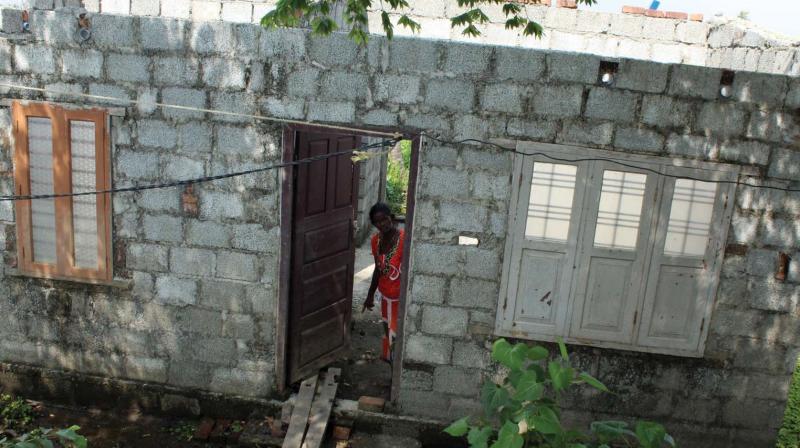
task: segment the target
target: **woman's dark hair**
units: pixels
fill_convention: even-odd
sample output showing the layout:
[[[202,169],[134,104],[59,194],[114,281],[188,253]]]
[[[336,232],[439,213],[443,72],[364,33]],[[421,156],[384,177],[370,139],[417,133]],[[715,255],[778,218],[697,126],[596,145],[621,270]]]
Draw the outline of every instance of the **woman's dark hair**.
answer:
[[[382,213],[391,218],[394,219],[394,215],[392,214],[391,209],[386,203],[381,202],[377,202],[371,207],[369,211],[369,215],[370,221],[374,221],[374,215],[377,213]]]

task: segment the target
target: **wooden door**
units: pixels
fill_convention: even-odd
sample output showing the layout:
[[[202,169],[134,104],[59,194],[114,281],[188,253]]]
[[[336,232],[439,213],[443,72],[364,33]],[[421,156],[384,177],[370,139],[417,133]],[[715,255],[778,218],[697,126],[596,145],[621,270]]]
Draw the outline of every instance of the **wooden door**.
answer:
[[[348,154],[297,166],[296,171],[293,205],[290,302],[289,307],[289,383],[297,381],[344,355],[349,346],[355,252],[354,233],[354,220],[357,201],[358,170]],[[360,137],[302,132],[296,135],[295,159],[301,159],[344,151],[357,147],[360,143]]]

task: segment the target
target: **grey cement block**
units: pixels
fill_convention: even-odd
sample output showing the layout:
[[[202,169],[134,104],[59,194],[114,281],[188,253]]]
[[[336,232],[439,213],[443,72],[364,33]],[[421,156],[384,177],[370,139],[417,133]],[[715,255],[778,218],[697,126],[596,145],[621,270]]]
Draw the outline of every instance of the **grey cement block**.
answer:
[[[466,81],[450,79],[433,79],[428,82],[426,93],[425,104],[434,107],[463,112],[472,110],[475,96],[474,84]]]
[[[162,85],[192,86],[197,82],[199,73],[199,64],[196,59],[188,57],[156,57],[154,60],[154,83]]]
[[[368,79],[366,75],[358,73],[336,72],[327,72],[322,78],[320,84],[320,91],[322,98],[337,100],[354,100],[361,99],[366,97],[369,89]]]
[[[348,102],[318,101],[313,101],[308,104],[308,119],[312,121],[328,122],[351,123],[355,118],[355,104]]]
[[[175,147],[177,140],[177,133],[174,127],[163,121],[157,120],[140,120],[137,127],[138,141],[141,145],[158,148],[170,149]]]
[[[711,138],[696,136],[672,134],[668,137],[666,145],[667,153],[671,155],[705,159],[716,159],[719,149],[716,141]]]
[[[532,81],[540,79],[543,75],[546,68],[545,56],[539,53],[535,53],[528,50],[516,48],[504,48],[498,47],[496,50],[496,75],[500,80],[509,79],[517,81]]]
[[[432,167],[422,171],[421,181],[430,196],[439,197],[446,199],[453,198],[466,197],[469,193],[469,175],[466,171],[446,168]]]
[[[302,60],[306,53],[306,35],[304,30],[283,29],[273,30],[268,30],[264,29],[261,33],[259,41],[259,50],[261,58],[266,59],[277,57],[292,61]]]
[[[211,247],[226,248],[230,247],[231,230],[228,226],[212,221],[203,221],[191,220],[187,222],[186,235],[186,242],[191,245]]]
[[[480,97],[480,101],[482,109],[490,111],[503,112],[514,114],[520,114],[523,110],[523,98],[526,93],[524,89],[512,84],[503,83],[501,84],[490,84],[485,87]]]
[[[235,42],[234,25],[228,22],[193,22],[190,36],[190,48],[196,52],[202,54],[231,54],[235,49],[236,44]]]
[[[229,59],[212,58],[205,60],[203,67],[203,82],[209,86],[224,89],[243,89],[246,87],[245,80],[245,65],[241,61]]]
[[[465,262],[464,271],[467,276],[480,279],[494,280],[500,277],[501,263],[499,254],[495,250],[480,249],[476,247],[465,247],[464,249],[466,264]]]
[[[257,256],[242,253],[226,251],[220,251],[217,255],[217,277],[227,279],[254,282],[258,280]]]
[[[762,143],[751,141],[745,141],[743,142],[725,142],[720,145],[720,159],[727,161],[755,165],[768,165],[771,148],[767,145]]]
[[[508,135],[518,137],[523,137],[548,142],[554,141],[557,130],[557,126],[555,122],[548,120],[529,120],[517,118],[513,118],[508,121],[507,128]]]
[[[144,56],[129,54],[118,54],[112,53],[107,56],[106,61],[107,74],[109,79],[117,81],[140,82],[148,82],[150,78],[150,59]]]
[[[612,141],[614,127],[612,123],[598,123],[579,121],[572,121],[564,124],[563,129],[556,140],[566,143],[575,143],[595,146],[600,145],[609,145]]]
[[[583,86],[542,86],[537,89],[531,100],[531,109],[537,114],[562,118],[575,117],[580,116],[583,99]]]
[[[133,17],[128,16],[97,14],[92,17],[92,42],[100,48],[109,49],[131,48],[135,47],[138,39],[134,37]]]
[[[14,61],[17,72],[24,72],[42,75],[48,75],[56,73],[56,67],[55,54],[52,49],[42,46],[27,45],[16,47]]]
[[[146,215],[143,219],[143,227],[145,239],[158,242],[171,242],[175,243],[183,241],[183,227],[181,218],[167,215]]]
[[[168,255],[167,248],[163,246],[154,244],[145,244],[133,243],[128,245],[126,255],[126,268],[152,272],[162,272],[168,270]]]
[[[700,131],[723,137],[736,137],[744,134],[747,123],[748,116],[747,112],[733,104],[727,103],[708,103],[701,108],[695,124],[696,128]]]
[[[662,129],[679,128],[685,129],[689,127],[694,117],[693,104],[689,102],[671,98],[666,96],[644,95],[642,102],[642,122]]]
[[[319,63],[326,67],[342,66],[346,67],[350,67],[358,62],[361,53],[357,44],[353,41],[344,33],[334,33],[328,36],[312,36],[308,41],[308,56],[311,60]]]
[[[470,396],[474,397],[479,395],[482,378],[480,371],[473,369],[467,369],[459,367],[447,366],[437,366],[434,375],[434,382],[433,387],[434,391],[455,395]]]
[[[212,146],[212,128],[209,124],[202,122],[190,122],[178,126],[178,150],[183,153],[192,154],[210,153]]]
[[[320,70],[313,68],[301,68],[303,69],[294,70],[288,75],[286,83],[287,93],[291,96],[299,96],[303,97],[316,96],[319,86]]]
[[[162,88],[161,94],[162,102],[166,104],[195,108],[207,108],[207,102],[206,93],[202,90],[177,87]],[[165,107],[161,109],[165,118],[181,121],[193,119],[203,119],[206,113],[196,111]]]
[[[438,47],[436,42],[432,41],[409,38],[396,38],[389,42],[389,65],[392,69],[399,70],[404,70],[428,73],[436,71],[438,67]]]
[[[682,65],[676,65],[673,68],[668,92],[672,95],[681,96],[702,98],[712,100],[719,97],[721,70],[717,69]]]
[[[219,152],[228,155],[243,155],[256,156],[264,153],[264,142],[258,131],[253,127],[245,127],[245,128],[229,126],[218,126],[216,132]]]
[[[206,175],[205,163],[201,160],[197,160],[186,157],[169,154],[163,154],[161,158],[164,169],[164,173],[163,177],[168,180],[185,180],[201,178]]]
[[[637,101],[638,97],[634,94],[601,87],[595,87],[590,90],[586,106],[585,116],[590,118],[611,120],[624,123],[629,123],[635,120]]]
[[[196,303],[197,299],[197,282],[194,280],[167,275],[157,277],[156,284],[156,299],[159,303],[180,306],[192,305]]]
[[[552,53],[547,55],[548,75],[551,80],[571,82],[586,84],[594,84],[598,78],[600,58],[589,56],[566,53]]]
[[[453,73],[459,75],[475,75],[480,76],[488,72],[493,52],[493,48],[489,46],[480,46],[473,44],[451,43],[446,46],[446,50],[443,67],[444,72]]]
[[[773,153],[773,158],[770,164],[768,172],[768,176],[774,178],[792,180],[796,180],[800,179],[800,151],[786,148],[782,148],[780,149],[775,149]]]
[[[179,247],[170,249],[170,262],[171,272],[178,274],[183,274],[206,277],[214,275],[216,264],[216,254],[210,250],[182,248]]]
[[[423,332],[433,335],[440,335],[460,337],[466,336],[468,317],[468,310],[460,309],[449,307],[442,307],[427,305],[423,307],[421,328]]]
[[[231,112],[237,114],[256,114],[256,98],[252,93],[246,92],[214,92],[211,97],[211,108],[218,111],[227,112]],[[249,117],[237,115],[212,114],[213,119],[218,121],[251,123],[253,120]]]
[[[157,177],[159,173],[158,159],[156,155],[152,153],[139,153],[127,151],[120,151],[117,160],[117,174],[121,174],[130,179],[151,179]]]
[[[23,14],[22,10],[7,8],[2,8],[0,11],[0,30],[5,33],[19,33],[23,31],[22,27],[23,21]]]
[[[185,44],[186,22],[179,20],[159,18],[142,18],[139,22],[142,48],[148,50],[169,50],[176,51],[183,50]]]
[[[659,153],[664,150],[665,137],[657,132],[645,128],[633,127],[621,127],[617,129],[614,139],[614,146],[618,148],[639,152]]]
[[[421,82],[420,77],[404,75],[385,75],[375,78],[375,82],[376,90],[375,99],[380,102],[396,103],[403,104],[411,104],[417,102],[420,95]]]
[[[160,0],[131,0],[130,11],[132,15],[143,16],[158,16],[160,11]]]
[[[202,279],[200,286],[200,305],[217,310],[223,310],[236,313],[250,313],[252,310],[252,306],[245,291],[245,283],[234,281],[229,281],[206,279]]]
[[[447,290],[447,279],[442,277],[437,277],[425,275],[415,275],[413,279],[413,285],[411,289],[411,301],[415,303],[420,303],[443,304]]]
[[[258,252],[275,251],[276,247],[279,243],[270,233],[265,230],[263,225],[259,224],[237,224],[232,227],[233,235],[232,244],[233,248],[250,251]]]
[[[647,61],[625,60],[619,66],[614,85],[618,88],[655,93],[661,93],[666,89],[670,66]]]
[[[788,91],[787,81],[785,77],[767,74],[753,73],[748,73],[739,73],[734,77],[733,95],[738,101],[748,103],[755,103],[771,107],[782,107]]]
[[[138,193],[139,197],[136,202],[141,208],[148,211],[165,212],[175,212],[179,211],[181,207],[180,200],[180,192],[176,189],[155,189],[151,190],[144,190]]]
[[[102,76],[103,56],[101,52],[93,50],[76,51],[66,50],[62,53],[62,76],[67,79],[82,78],[86,77],[91,78],[98,79]]]
[[[288,118],[295,119],[304,118],[305,101],[302,99],[290,98],[268,97],[261,100],[261,110],[269,115],[282,118]]]
[[[480,199],[497,200],[502,200],[508,198],[510,194],[510,175],[499,176],[483,172],[473,173],[472,180],[472,186],[473,196]]]
[[[405,355],[404,359],[410,362],[416,362],[432,364],[449,364],[451,361],[453,342],[450,338],[442,337],[433,337],[415,333],[408,336],[405,346]]]
[[[454,278],[451,282],[449,298],[447,303],[453,306],[494,310],[496,308],[499,297],[499,286],[496,281],[491,281],[468,278]]]
[[[203,190],[201,193],[201,198],[200,202],[201,206],[200,211],[201,218],[206,219],[242,218],[244,211],[244,206],[241,197],[237,194]]]

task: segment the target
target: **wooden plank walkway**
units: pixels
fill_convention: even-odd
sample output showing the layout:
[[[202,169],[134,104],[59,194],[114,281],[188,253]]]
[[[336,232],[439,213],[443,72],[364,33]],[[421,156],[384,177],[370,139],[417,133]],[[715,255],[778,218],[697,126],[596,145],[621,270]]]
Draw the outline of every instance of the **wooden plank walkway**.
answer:
[[[328,368],[324,382],[321,387],[313,402],[309,419],[309,427],[302,448],[320,448],[326,431],[338,385],[337,381],[342,371],[338,368]]]
[[[304,437],[313,400],[315,394],[318,376],[314,376],[302,382],[295,404],[290,421],[286,436],[283,443],[282,448],[300,448]]]

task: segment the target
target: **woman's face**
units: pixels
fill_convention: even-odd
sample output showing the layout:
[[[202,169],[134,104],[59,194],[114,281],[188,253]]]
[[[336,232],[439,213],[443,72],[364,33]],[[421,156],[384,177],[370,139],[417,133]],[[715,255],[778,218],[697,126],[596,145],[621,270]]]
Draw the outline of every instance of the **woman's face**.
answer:
[[[377,228],[380,233],[385,234],[391,231],[394,227],[394,223],[392,217],[382,212],[375,212],[372,218],[372,224]]]

